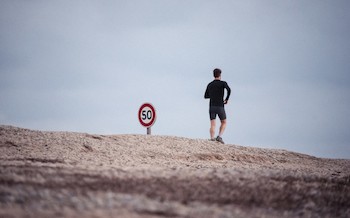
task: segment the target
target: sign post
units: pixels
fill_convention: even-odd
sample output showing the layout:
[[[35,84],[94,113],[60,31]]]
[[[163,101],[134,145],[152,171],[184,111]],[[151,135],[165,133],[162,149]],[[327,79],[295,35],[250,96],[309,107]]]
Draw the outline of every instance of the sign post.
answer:
[[[151,126],[155,123],[156,119],[156,111],[152,104],[148,103],[143,103],[139,109],[138,114],[138,118],[141,125],[147,128],[147,135],[151,135]]]

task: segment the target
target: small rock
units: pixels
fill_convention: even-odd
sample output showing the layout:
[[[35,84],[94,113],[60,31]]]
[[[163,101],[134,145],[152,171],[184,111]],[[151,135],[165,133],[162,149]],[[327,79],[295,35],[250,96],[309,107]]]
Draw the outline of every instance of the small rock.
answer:
[[[83,146],[89,151],[93,151],[93,148],[91,146],[84,143]]]

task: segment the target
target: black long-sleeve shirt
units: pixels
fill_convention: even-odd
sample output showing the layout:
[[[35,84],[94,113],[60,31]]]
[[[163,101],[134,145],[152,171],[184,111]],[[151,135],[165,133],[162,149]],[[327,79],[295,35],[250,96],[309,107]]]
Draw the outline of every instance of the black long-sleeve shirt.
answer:
[[[227,95],[225,99],[225,101],[228,101],[231,93],[231,90],[227,83],[227,82],[219,80],[215,80],[209,83],[205,92],[204,98],[210,98],[210,106],[224,106],[224,99],[223,101],[224,95],[224,89],[228,90],[227,91]]]

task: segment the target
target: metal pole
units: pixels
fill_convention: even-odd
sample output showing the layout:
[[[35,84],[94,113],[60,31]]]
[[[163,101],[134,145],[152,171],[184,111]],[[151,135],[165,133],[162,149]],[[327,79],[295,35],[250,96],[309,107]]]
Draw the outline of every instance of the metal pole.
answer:
[[[148,127],[147,130],[147,135],[151,135],[151,127]]]

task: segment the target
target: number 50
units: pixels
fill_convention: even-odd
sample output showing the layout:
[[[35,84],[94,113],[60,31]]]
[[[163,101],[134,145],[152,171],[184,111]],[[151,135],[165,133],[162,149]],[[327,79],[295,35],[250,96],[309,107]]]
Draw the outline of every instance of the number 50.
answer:
[[[142,113],[142,120],[144,120],[149,119],[149,121],[152,117],[152,111],[150,110],[143,110]]]

